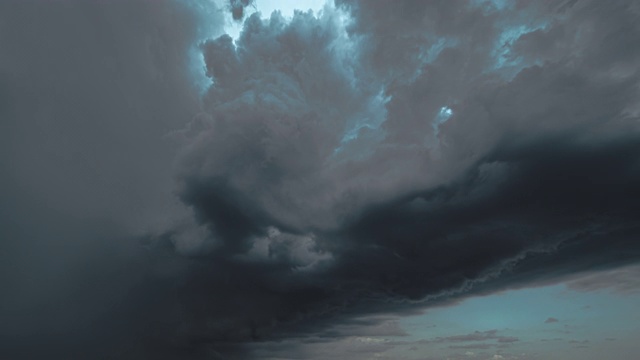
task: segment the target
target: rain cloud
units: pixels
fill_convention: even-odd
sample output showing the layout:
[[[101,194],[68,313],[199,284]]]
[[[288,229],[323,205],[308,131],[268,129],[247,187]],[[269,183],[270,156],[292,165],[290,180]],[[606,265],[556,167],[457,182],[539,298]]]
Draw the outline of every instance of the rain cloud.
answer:
[[[152,2],[6,2],[0,5],[0,84],[1,192],[2,279],[11,295],[3,298],[0,352],[18,358],[63,357],[137,359],[262,358],[263,351],[324,337],[346,339],[366,321],[356,347],[375,334],[405,334],[386,314],[414,314],[429,306],[450,304],[470,296],[546,282],[590,270],[612,269],[640,261],[640,155],[640,46],[640,8],[635,1],[491,1],[487,0],[403,1],[335,0],[319,12],[297,11],[291,19],[277,13],[244,15],[251,1],[175,1]],[[440,339],[447,342],[491,341],[508,344],[519,340],[493,331]],[[224,15],[244,23],[237,40],[224,33]],[[601,276],[572,284],[588,290],[605,287]]]

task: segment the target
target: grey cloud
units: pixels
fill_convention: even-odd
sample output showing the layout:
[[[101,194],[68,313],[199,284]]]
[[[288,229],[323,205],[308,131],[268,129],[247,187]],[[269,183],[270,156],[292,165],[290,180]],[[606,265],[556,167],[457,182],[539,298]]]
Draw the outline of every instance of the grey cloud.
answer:
[[[260,344],[252,344],[248,347],[256,347],[251,354],[251,358],[271,358],[275,359],[279,358],[300,359],[319,359],[338,358],[347,356],[351,359],[369,359],[373,356],[380,358],[393,358],[388,352],[395,348],[395,346],[382,339],[363,337],[345,337],[337,340],[329,345],[325,343],[307,344],[303,346],[295,342],[288,342],[279,347],[267,344],[260,347]]]
[[[572,44],[574,50],[559,53],[538,51],[545,60],[526,58],[527,37],[513,38],[509,55],[526,57],[521,64],[486,72],[495,62],[496,38],[527,14],[549,24],[545,31],[591,21],[610,33],[616,28],[594,16],[597,8],[584,6],[573,8],[576,24],[542,6],[521,4],[500,15],[450,2],[439,5],[406,2],[396,6],[383,3],[344,3],[355,18],[345,39],[331,10],[318,19],[299,13],[288,25],[276,14],[264,22],[255,14],[247,20],[242,36],[234,46],[226,36],[203,45],[209,73],[215,83],[204,98],[209,125],[188,144],[181,161],[182,198],[221,240],[221,251],[244,256],[271,227],[288,236],[314,236],[317,250],[332,255],[331,265],[314,273],[314,287],[300,288],[301,293],[315,294],[312,298],[291,299],[305,315],[282,314],[283,325],[271,329],[264,323],[255,323],[263,331],[289,336],[340,312],[345,316],[385,310],[407,311],[406,301],[446,301],[473,291],[481,292],[578,271],[595,262],[604,267],[636,259],[638,252],[628,237],[636,227],[630,194],[638,193],[635,157],[637,127],[625,110],[635,101],[637,73],[605,73],[602,55],[589,50],[594,44],[575,38],[558,39]],[[388,14],[406,6],[412,15],[429,14],[414,24],[416,31],[426,33],[421,21],[436,34],[453,39],[433,59],[422,57],[388,61],[380,53],[399,53],[392,46],[409,46],[374,27],[399,19]],[[343,133],[353,125],[350,120],[368,114],[373,103],[385,117],[378,130],[386,134],[381,138],[369,137],[365,132],[343,145]],[[454,114],[435,132],[430,122],[442,106],[450,106]],[[453,25],[458,17],[476,19],[471,28]],[[439,14],[456,14],[430,21],[433,8]],[[280,273],[281,279],[267,286],[289,286]],[[365,123],[361,129],[376,129],[375,119]],[[358,146],[374,148],[358,157]],[[279,266],[294,267],[293,261],[283,259]],[[394,22],[400,34],[412,33]],[[407,47],[408,54],[428,51]]]
[[[251,5],[253,5],[254,1],[252,0],[229,0],[229,8],[231,12],[233,19],[238,21],[243,19],[244,18],[244,14],[245,8]]]
[[[550,317],[545,320],[545,323],[549,324],[550,323],[555,323],[559,322],[559,320],[555,318],[551,317]]]
[[[369,317],[364,320],[356,318],[356,319],[337,326],[329,333],[325,332],[322,333],[323,336],[330,334],[337,337],[344,336],[378,337],[403,337],[409,335],[401,326],[398,320],[381,318],[373,316],[375,317]]]
[[[291,338],[282,342],[255,343],[248,346],[251,350],[252,356],[263,358],[278,358],[282,357],[320,359],[334,357],[341,357],[347,354],[356,358],[368,358],[372,356],[386,358],[396,358],[405,351],[417,351],[421,354],[427,353],[431,354],[438,353],[443,349],[464,350],[485,350],[497,348],[504,348],[519,340],[518,338],[502,335],[494,330],[438,338],[417,340],[403,340],[404,333],[398,334],[384,332],[370,331],[380,327],[380,325],[371,326],[376,318],[360,318],[360,326],[353,329],[356,331],[340,333],[334,332],[326,338],[325,333],[319,337],[315,335],[300,339]],[[383,324],[392,325],[388,320],[381,318]],[[370,335],[364,335],[363,331],[368,331]],[[341,326],[335,329],[345,329]]]
[[[606,270],[639,261],[637,199],[640,195],[638,73],[638,4],[629,0],[610,5],[595,1],[553,3],[520,1],[500,9],[480,1],[337,1],[338,10],[328,7],[318,16],[298,12],[290,22],[277,13],[264,20],[257,13],[247,17],[239,40],[221,34],[222,13],[183,2],[90,4],[3,3],[3,19],[0,94],[3,123],[2,159],[8,170],[0,180],[9,200],[1,205],[4,232],[15,240],[2,245],[21,255],[1,265],[20,276],[8,279],[19,296],[3,301],[24,311],[38,299],[57,292],[60,299],[46,305],[22,331],[10,330],[21,318],[15,314],[1,332],[39,344],[31,354],[49,349],[63,358],[73,340],[84,340],[83,356],[99,351],[112,358],[262,358],[288,351],[300,358],[334,358],[346,353],[364,358],[397,345],[380,337],[404,335],[399,325],[381,314],[413,315],[426,306],[450,304],[471,295],[553,281],[588,270]],[[441,338],[442,343],[488,341],[503,345],[519,340],[493,331]],[[194,84],[199,51],[203,56],[206,75],[212,83],[200,97]],[[593,278],[571,286],[592,290],[609,281]],[[248,1],[229,2],[235,19],[242,18]],[[83,304],[87,320],[74,323],[73,304]],[[21,287],[31,275],[52,287]],[[24,342],[5,340],[1,346],[17,350]],[[321,348],[327,338],[342,344],[335,348]],[[66,304],[59,318],[51,315],[57,304]],[[89,323],[102,325],[99,330],[85,331]],[[51,330],[65,322],[64,332]]]
[[[567,282],[567,287],[572,290],[586,292],[602,290],[606,289],[618,294],[626,295],[636,293],[640,290],[640,281],[637,279],[640,271],[640,266],[629,266],[613,270],[600,272],[594,272]]]
[[[486,350],[495,347],[495,344],[469,344],[465,345],[450,345],[449,348],[454,349],[476,350]]]
[[[585,344],[589,343],[589,340],[584,340],[580,341],[576,340],[570,340],[569,343],[574,344]]]
[[[433,342],[446,343],[467,342],[486,341],[490,340],[494,340],[499,343],[510,343],[520,341],[517,337],[498,335],[498,330],[491,330],[482,332],[478,331],[470,334],[450,336],[446,337],[438,338]]]
[[[172,286],[160,272],[172,268],[172,260],[160,267],[139,246],[139,234],[158,228],[165,230],[174,218],[185,212],[171,193],[173,170],[171,164],[176,148],[162,138],[169,130],[182,127],[199,103],[193,79],[190,51],[201,30],[196,9],[172,1],[88,2],[5,1],[0,6],[0,104],[0,275],[3,291],[0,301],[0,357],[18,359],[49,358],[136,358],[163,354],[151,339],[167,337],[177,310],[169,308],[165,318],[153,315],[168,309],[155,298],[167,296]],[[220,32],[219,24],[207,26],[215,34]]]

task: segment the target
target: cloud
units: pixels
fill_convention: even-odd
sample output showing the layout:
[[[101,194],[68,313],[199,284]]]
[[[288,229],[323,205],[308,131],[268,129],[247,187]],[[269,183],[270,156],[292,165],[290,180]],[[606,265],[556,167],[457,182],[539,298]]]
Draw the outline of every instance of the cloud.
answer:
[[[510,343],[519,341],[520,340],[516,337],[497,335],[498,331],[495,330],[482,331],[484,332],[476,331],[474,333],[463,335],[458,335],[438,338],[434,340],[434,342],[443,343],[470,342],[483,341],[494,340],[499,343]]]
[[[54,329],[63,322],[69,326],[60,342],[46,330],[35,342],[63,357],[71,339],[87,340],[87,355],[94,349],[121,358],[260,358],[294,349],[301,358],[335,358],[346,352],[365,358],[396,346],[380,337],[405,335],[402,327],[382,315],[413,315],[427,306],[449,304],[468,296],[564,278],[589,269],[609,270],[640,260],[636,198],[640,197],[638,71],[638,4],[629,0],[606,6],[598,2],[523,2],[503,7],[465,1],[428,2],[413,0],[382,2],[340,0],[317,14],[298,12],[289,20],[275,12],[268,18],[247,16],[239,39],[220,34],[223,14],[209,3],[49,4],[42,8],[27,4],[2,4],[3,22],[0,94],[11,100],[0,103],[11,124],[1,155],[12,163],[5,181],[9,202],[0,209],[13,217],[5,231],[14,239],[39,238],[37,247],[11,242],[23,255],[3,266],[27,270],[27,260],[46,270],[54,263],[70,264],[50,286],[22,292],[20,300],[53,293],[72,294],[70,304],[84,304],[88,320],[76,323],[51,316],[53,304],[33,321],[37,328]],[[441,338],[434,341],[465,347],[467,342],[513,343],[519,339],[487,331]],[[597,289],[612,281],[610,274],[570,283],[574,289]],[[241,20],[249,0],[228,2],[234,19]],[[102,244],[91,251],[75,251],[88,237]],[[339,339],[337,348],[321,348],[325,339]],[[82,275],[84,268],[96,270],[95,278]],[[61,313],[74,319],[71,306]],[[96,226],[85,218],[104,220]],[[74,231],[81,221],[88,229]]]
[[[547,324],[551,323],[555,323],[559,322],[559,320],[555,318],[551,317],[550,317],[546,319],[545,322]]]
[[[245,8],[254,4],[254,0],[229,0],[229,8],[231,12],[232,16],[234,20],[239,21],[243,19],[244,17],[244,10]]]
[[[126,358],[164,356],[159,348],[174,336],[178,307],[162,301],[172,291],[165,281],[179,278],[183,267],[179,260],[170,257],[162,265],[138,244],[142,233],[172,229],[178,218],[191,216],[172,194],[175,145],[162,138],[169,130],[183,127],[199,102],[190,50],[205,29],[212,35],[222,32],[222,17],[209,2],[192,2],[188,5],[171,1],[89,2],[6,2],[0,3],[0,46],[5,49],[0,57],[0,169],[0,236],[3,240],[0,275],[8,293],[0,299],[1,358],[119,357]],[[189,241],[200,242],[200,233],[192,233]],[[210,10],[206,24],[201,23],[204,10]],[[181,353],[174,349],[166,353]]]
[[[318,251],[331,254],[332,264],[316,273],[323,295],[295,303],[312,317],[328,313],[361,314],[385,308],[404,312],[408,301],[447,301],[456,296],[515,285],[527,279],[541,280],[581,270],[593,260],[605,267],[621,263],[616,253],[627,253],[629,261],[636,259],[637,249],[627,239],[636,227],[629,193],[637,193],[638,167],[632,155],[638,150],[637,127],[627,116],[636,92],[637,73],[631,71],[632,57],[605,57],[590,50],[605,38],[596,35],[590,42],[569,35],[584,23],[596,24],[603,32],[615,33],[616,26],[594,16],[596,5],[568,9],[561,15],[542,5],[525,6],[489,16],[481,9],[463,8],[454,1],[441,6],[409,2],[398,4],[339,3],[354,18],[343,31],[339,12],[328,9],[318,17],[298,12],[289,23],[276,14],[263,21],[256,14],[247,19],[242,37],[232,46],[229,38],[221,37],[203,45],[208,72],[216,84],[205,96],[205,109],[212,121],[184,151],[181,197],[223,241],[222,251],[240,255],[251,251],[250,239],[263,237],[270,226],[295,236],[313,234]],[[496,67],[495,46],[525,13],[540,22],[512,40],[507,57],[518,60],[508,66]],[[391,13],[410,10],[416,17],[414,25],[402,25]],[[437,134],[432,125],[445,106],[452,115],[438,125]],[[529,39],[541,32],[563,45]],[[402,53],[407,57],[386,59],[384,54]],[[295,321],[297,330],[315,321]],[[461,18],[478,27],[464,28]],[[372,107],[383,119],[371,118]],[[445,41],[440,51],[431,47]]]
[[[487,352],[474,352],[470,350],[485,350],[497,348],[504,349],[514,342],[520,341],[518,338],[501,335],[495,330],[486,331],[467,334],[416,340],[402,337],[408,335],[403,331],[399,332],[377,331],[383,327],[374,323],[381,322],[386,329],[390,326],[397,327],[396,323],[385,318],[361,317],[356,323],[361,326],[348,328],[342,326],[334,327],[332,331],[299,338],[288,338],[285,345],[280,342],[273,342],[259,343],[248,345],[251,350],[250,356],[268,358],[290,357],[295,358],[327,358],[333,356],[343,356],[349,354],[358,358],[385,357],[394,358],[406,351],[418,351],[421,355],[428,354],[437,359],[436,354],[452,355],[452,350],[467,350],[463,355],[481,359]],[[369,336],[361,335],[367,332]]]
[[[622,295],[627,295],[637,293],[640,289],[640,282],[637,277],[640,273],[640,266],[632,266],[634,265],[613,270],[598,272],[594,272],[567,282],[567,287],[572,290],[576,291],[587,292],[603,290],[607,289],[614,293]]]
[[[494,345],[496,344],[486,344],[482,343],[480,344],[476,344],[456,345],[450,345],[449,348],[454,349],[465,349],[482,350],[486,350],[496,346]],[[468,351],[464,354],[467,355],[471,356],[475,353]]]
[[[585,344],[589,343],[589,340],[577,341],[579,340],[570,340],[569,343],[574,344]]]

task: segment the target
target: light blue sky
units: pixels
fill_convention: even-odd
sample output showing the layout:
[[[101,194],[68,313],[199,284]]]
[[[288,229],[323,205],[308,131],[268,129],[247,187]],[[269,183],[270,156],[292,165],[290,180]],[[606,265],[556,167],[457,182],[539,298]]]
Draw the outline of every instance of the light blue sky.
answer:
[[[468,352],[450,348],[457,346],[469,346],[469,351],[475,353],[464,355],[469,358],[491,358],[493,352],[505,357],[514,355],[521,359],[632,359],[631,354],[640,354],[640,291],[619,282],[624,280],[613,271],[602,275],[610,284],[608,288],[604,282],[596,289],[580,289],[580,279],[554,285],[508,291],[486,296],[470,298],[456,305],[427,310],[424,314],[401,320],[400,325],[410,335],[402,339],[410,342],[428,339],[437,341],[418,346],[420,356],[438,354],[442,356],[454,356]],[[497,330],[497,336],[516,337],[518,341],[500,344],[497,340],[456,342],[435,340],[486,331]],[[492,349],[472,349],[473,345],[490,344]],[[631,267],[630,271],[640,274],[640,267]],[[408,350],[395,349],[401,353]],[[619,288],[628,289],[622,293]]]
[[[353,359],[480,360],[634,360],[640,352],[640,280],[640,265],[605,272],[583,275],[550,285],[511,290],[478,297],[472,297],[453,305],[427,309],[421,314],[402,318],[392,315],[359,318],[365,326],[338,325],[328,331],[338,336],[326,338],[322,336],[306,341],[290,340],[288,349],[295,349],[297,356],[310,359],[345,358]],[[271,359],[282,359],[292,355],[266,351],[262,356]]]

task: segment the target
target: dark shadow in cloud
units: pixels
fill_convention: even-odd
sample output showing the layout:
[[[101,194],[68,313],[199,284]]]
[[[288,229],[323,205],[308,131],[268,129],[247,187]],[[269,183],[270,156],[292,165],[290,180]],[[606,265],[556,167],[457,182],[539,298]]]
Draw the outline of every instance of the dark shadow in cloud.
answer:
[[[226,189],[226,185],[214,179],[210,179],[202,184],[186,184],[188,191],[181,194],[181,199],[190,204],[196,209],[200,218],[215,224],[211,230],[214,235],[220,238],[231,253],[245,252],[249,250],[247,240],[251,236],[259,236],[270,223],[267,215],[250,208],[243,208],[243,199],[228,198],[228,194],[234,194]],[[217,190],[213,191],[207,190],[212,188]]]
[[[253,5],[254,1],[255,0],[229,0],[229,8],[231,12],[232,16],[234,20],[239,21],[243,20],[246,6],[247,7]]]
[[[550,274],[574,263],[595,261],[604,265],[637,260],[639,250],[633,238],[638,225],[633,214],[640,209],[628,194],[640,194],[637,154],[640,149],[640,142],[633,140],[586,147],[571,145],[569,140],[563,139],[553,143],[546,142],[528,146],[512,158],[489,158],[480,164],[459,183],[372,211],[354,224],[352,238],[367,242],[363,247],[354,246],[349,263],[344,263],[340,278],[347,278],[351,274],[362,274],[363,279],[376,280],[376,285],[400,296],[418,299],[430,294],[451,289],[451,285],[462,286],[467,280],[482,278],[488,269],[502,266],[505,261],[531,249],[548,249],[551,255],[532,257],[512,272],[527,271],[527,262],[550,262],[544,266]],[[594,174],[593,168],[604,169]],[[515,154],[511,149],[504,153]],[[557,263],[560,269],[552,270]]]
[[[260,307],[256,328],[264,339],[289,338],[315,332],[330,323],[341,322],[341,318],[385,311],[408,312],[413,308],[406,300],[433,299],[422,304],[436,304],[454,300],[460,296],[494,291],[535,281],[550,279],[596,267],[608,268],[639,260],[640,252],[636,240],[638,226],[635,215],[637,205],[626,194],[638,194],[640,181],[635,153],[640,149],[640,144],[634,140],[583,148],[563,142],[535,146],[504,164],[509,167],[506,178],[500,178],[501,187],[488,183],[489,175],[481,176],[477,169],[457,184],[420,195],[423,203],[416,208],[415,198],[381,207],[363,216],[332,250],[337,256],[335,263],[326,270],[304,277],[318,285],[314,289],[308,282],[298,283],[286,272],[269,274],[269,268],[255,270],[261,274],[256,279],[240,266],[248,280],[263,286],[263,290],[252,289],[243,296],[267,299],[277,283],[295,291],[276,292],[273,305],[287,301],[286,306],[270,307],[270,300],[250,305]],[[460,338],[469,340],[496,335],[480,333]],[[269,327],[264,321],[278,319],[279,327]],[[505,337],[495,340],[508,343],[518,339]],[[594,173],[593,166],[609,170]],[[576,179],[588,179],[586,184],[577,184]]]
[[[547,319],[546,319],[544,323],[548,324],[551,323],[555,323],[559,322],[559,320],[555,318],[551,317]]]

